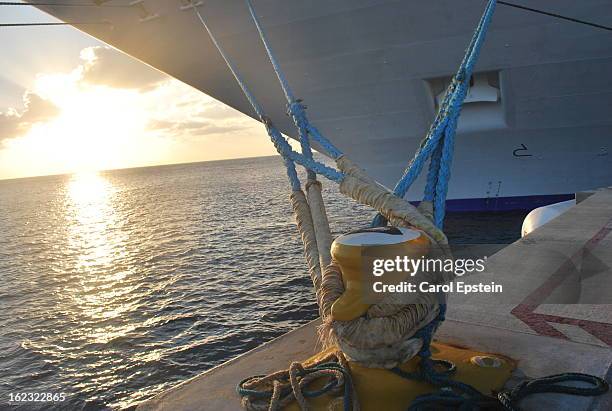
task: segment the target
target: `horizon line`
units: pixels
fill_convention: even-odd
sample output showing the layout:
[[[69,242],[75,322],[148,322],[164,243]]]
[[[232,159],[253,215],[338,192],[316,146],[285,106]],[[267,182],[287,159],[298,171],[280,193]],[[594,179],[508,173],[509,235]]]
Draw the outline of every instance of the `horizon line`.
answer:
[[[149,168],[169,166],[198,164],[203,163],[221,162],[225,161],[253,159],[257,158],[276,157],[281,155],[277,154],[254,156],[237,157],[229,158],[225,158],[210,160],[190,161],[186,162],[164,163],[153,165],[136,166],[130,167],[125,167],[110,169],[93,170],[90,172],[101,173],[126,170],[131,170]],[[81,173],[79,171],[70,172],[53,174],[46,174],[4,178],[0,177],[0,182],[15,180],[32,179],[36,178],[68,176]]]

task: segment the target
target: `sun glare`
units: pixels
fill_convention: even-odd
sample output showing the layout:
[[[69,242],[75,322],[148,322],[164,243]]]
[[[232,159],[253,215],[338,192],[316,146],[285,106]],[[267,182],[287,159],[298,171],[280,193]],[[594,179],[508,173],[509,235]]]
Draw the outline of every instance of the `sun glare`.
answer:
[[[114,201],[117,189],[106,177],[94,172],[85,172],[72,175],[66,189],[66,214],[70,251],[78,256],[75,266],[70,269],[77,273],[80,287],[70,293],[70,297],[88,318],[111,318],[119,315],[129,307],[127,305],[114,303],[115,288],[130,272],[129,268],[121,265],[118,261],[125,257],[128,236],[120,227]],[[102,326],[92,330],[93,337],[104,342],[109,338],[107,329]]]
[[[110,195],[111,187],[110,183],[96,172],[80,172],[73,175],[68,186],[68,194],[72,204],[80,211],[86,209],[95,208],[101,204],[105,204]]]
[[[274,150],[267,140],[265,134],[256,122],[242,117],[222,105],[177,81],[163,81],[151,89],[119,88],[84,81],[79,68],[67,73],[39,74],[34,85],[28,92],[38,95],[58,109],[51,115],[30,123],[27,116],[17,134],[0,140],[0,178],[11,178],[57,174],[69,174],[123,168],[273,154]],[[91,59],[85,52],[84,61]],[[17,112],[29,113],[17,107]],[[32,118],[37,118],[35,109]]]
[[[133,135],[137,135],[144,129],[146,122],[146,115],[137,103],[138,93],[130,90],[121,90],[98,86],[94,87],[84,87],[75,84],[69,76],[48,76],[40,79],[40,92],[54,103],[62,111],[58,117],[38,129],[32,129],[31,134],[44,148],[49,157],[60,162],[66,167],[68,172],[83,172],[120,167],[122,158]]]
[[[133,90],[79,84],[73,75],[56,74],[39,76],[34,92],[53,103],[59,109],[59,114],[51,120],[33,125],[23,137],[5,141],[5,145],[10,151],[10,157],[1,159],[9,169],[17,170],[17,174],[36,175],[63,173],[79,173],[126,167],[143,160],[156,159],[164,151],[160,149],[160,141],[146,132],[148,117],[143,95],[137,91]]]

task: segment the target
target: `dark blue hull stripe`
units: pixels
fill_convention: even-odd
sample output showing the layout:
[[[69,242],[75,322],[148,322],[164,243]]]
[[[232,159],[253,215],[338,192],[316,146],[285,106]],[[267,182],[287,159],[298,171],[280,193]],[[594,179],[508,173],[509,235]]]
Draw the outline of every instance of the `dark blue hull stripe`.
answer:
[[[544,195],[522,196],[508,197],[486,198],[454,199],[446,201],[447,211],[452,212],[494,211],[502,211],[531,210],[543,206],[569,200],[576,198],[574,194],[556,194],[554,195]]]

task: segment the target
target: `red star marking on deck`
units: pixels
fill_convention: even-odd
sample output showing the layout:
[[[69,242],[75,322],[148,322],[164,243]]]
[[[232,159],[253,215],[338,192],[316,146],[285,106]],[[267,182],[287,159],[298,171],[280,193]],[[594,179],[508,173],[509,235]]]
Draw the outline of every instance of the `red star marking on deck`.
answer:
[[[569,340],[567,336],[552,326],[550,323],[565,324],[577,326],[600,340],[609,346],[612,346],[612,324],[545,314],[536,313],[535,311],[542,303],[568,276],[572,271],[573,264],[572,260],[581,255],[586,251],[592,251],[612,230],[612,219],[610,219],[605,226],[600,229],[575,255],[565,261],[545,282],[526,297],[521,303],[511,310],[511,314],[522,321],[539,334]]]

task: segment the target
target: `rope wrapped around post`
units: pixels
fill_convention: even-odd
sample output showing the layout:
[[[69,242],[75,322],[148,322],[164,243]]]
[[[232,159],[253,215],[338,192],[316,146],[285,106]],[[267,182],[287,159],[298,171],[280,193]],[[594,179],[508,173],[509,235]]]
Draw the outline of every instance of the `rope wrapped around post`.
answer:
[[[436,298],[430,295],[422,294],[417,301],[406,304],[392,296],[386,298],[379,303],[371,306],[365,315],[350,321],[334,321],[331,317],[331,307],[344,291],[341,269],[334,261],[324,271],[320,295],[323,324],[319,327],[319,337],[324,347],[337,346],[342,350],[349,360],[370,368],[384,368],[389,369],[397,366],[416,356],[420,351],[425,343],[423,339],[417,336],[418,330],[429,324],[438,316],[439,310]]]
[[[406,227],[413,226],[422,230],[436,242],[440,247],[447,248],[448,242],[446,236],[430,219],[425,216],[415,207],[405,200],[395,195],[389,190],[374,181],[361,169],[345,156],[341,156],[337,161],[338,168],[343,172],[345,176],[339,186],[340,192],[350,197],[363,204],[368,205],[377,210],[393,225]]]

